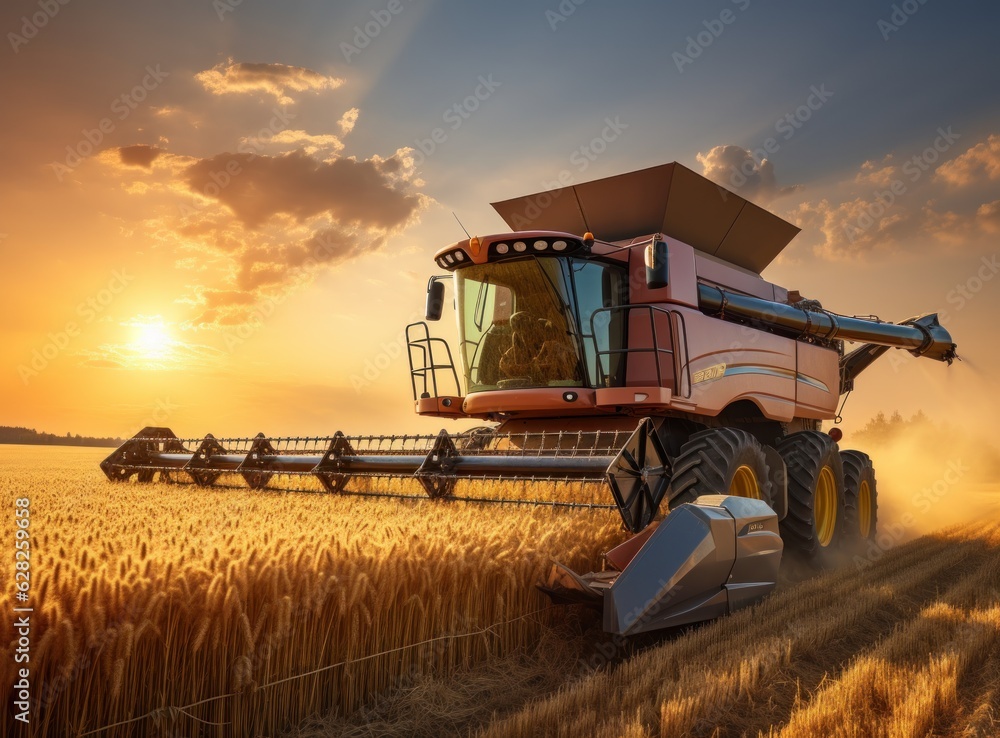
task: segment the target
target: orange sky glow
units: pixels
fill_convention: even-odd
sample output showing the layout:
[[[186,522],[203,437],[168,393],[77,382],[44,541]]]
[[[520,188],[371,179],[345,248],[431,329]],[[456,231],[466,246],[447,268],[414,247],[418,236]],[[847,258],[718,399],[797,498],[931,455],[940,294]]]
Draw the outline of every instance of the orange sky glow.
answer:
[[[948,367],[894,352],[863,375],[843,414],[848,431],[880,411],[925,412],[935,418],[976,422],[997,415],[1000,299],[1000,124],[986,115],[949,126],[934,120],[890,145],[785,176],[780,154],[759,156],[775,114],[753,114],[725,129],[671,121],[645,126],[640,107],[601,108],[589,118],[504,140],[489,120],[526,88],[499,71],[503,86],[430,157],[418,147],[451,102],[476,95],[478,74],[443,91],[427,80],[433,114],[400,135],[386,89],[420,27],[417,9],[400,19],[398,35],[348,63],[332,43],[325,59],[290,47],[247,50],[220,37],[238,18],[223,18],[207,51],[173,51],[164,39],[143,53],[141,39],[130,38],[119,62],[105,57],[96,38],[80,39],[58,52],[73,6],[35,41],[5,56],[4,96],[29,108],[0,144],[6,171],[0,177],[0,280],[5,318],[0,326],[0,423],[59,433],[129,436],[145,425],[166,425],[182,436],[436,431],[449,421],[417,418],[412,411],[403,327],[422,316],[425,281],[435,271],[431,255],[463,235],[451,212],[480,235],[507,230],[487,203],[536,191],[568,167],[578,182],[676,159],[804,228],[764,276],[844,314],[875,314],[892,322],[938,310],[964,361]],[[617,112],[629,126],[592,161],[572,157]],[[805,132],[785,145],[800,159],[809,159],[811,141]],[[447,309],[437,334],[453,337],[454,314]],[[806,87],[787,95],[789,110],[808,98]],[[76,64],[82,75],[67,79],[67,66]],[[827,105],[839,105],[839,87]]]

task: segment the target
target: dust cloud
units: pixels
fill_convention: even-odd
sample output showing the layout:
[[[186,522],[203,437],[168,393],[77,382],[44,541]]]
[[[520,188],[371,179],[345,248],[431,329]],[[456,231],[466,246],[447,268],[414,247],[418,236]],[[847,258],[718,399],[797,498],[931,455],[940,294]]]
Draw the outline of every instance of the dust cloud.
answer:
[[[986,435],[978,418],[944,423],[935,422],[920,413],[906,420],[897,413],[888,418],[880,413],[861,430],[845,437],[840,444],[841,449],[858,449],[870,454],[877,478],[879,546],[884,547],[951,526],[983,519],[1000,517],[1000,447],[995,440]]]

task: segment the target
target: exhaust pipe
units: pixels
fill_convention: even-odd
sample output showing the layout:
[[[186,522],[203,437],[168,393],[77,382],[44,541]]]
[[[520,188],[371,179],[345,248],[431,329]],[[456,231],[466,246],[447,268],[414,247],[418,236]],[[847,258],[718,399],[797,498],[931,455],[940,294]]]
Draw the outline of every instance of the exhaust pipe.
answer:
[[[556,603],[587,603],[603,609],[605,631],[625,636],[712,619],[758,602],[776,586],[783,545],[779,535],[777,515],[764,501],[725,495],[703,496],[670,512],[666,519],[608,552],[605,557],[614,570],[581,575],[555,563],[546,584],[539,587]]]

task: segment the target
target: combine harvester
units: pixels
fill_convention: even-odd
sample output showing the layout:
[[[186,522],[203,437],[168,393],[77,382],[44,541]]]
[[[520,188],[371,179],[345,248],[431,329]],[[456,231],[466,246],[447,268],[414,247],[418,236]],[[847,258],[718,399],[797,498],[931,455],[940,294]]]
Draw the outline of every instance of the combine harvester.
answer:
[[[556,565],[544,590],[557,601],[589,602],[603,609],[606,630],[625,635],[711,618],[757,601],[774,587],[784,546],[817,565],[829,561],[843,547],[875,536],[877,515],[876,476],[867,454],[838,450],[839,429],[821,433],[821,422],[838,418],[838,403],[864,369],[892,347],[951,364],[957,347],[933,313],[896,323],[839,315],[761,278],[760,274],[799,231],[796,227],[676,163],[493,204],[513,232],[464,240],[439,250],[434,261],[453,281],[459,336],[459,367],[446,341],[431,336],[425,322],[406,327],[415,407],[420,416],[491,421],[493,425],[455,434],[310,438],[179,439],[167,428],[145,428],[100,465],[110,480],[190,480],[207,486],[236,473],[253,489],[265,488],[277,474],[286,479],[316,478],[328,492],[617,508],[632,538],[607,554],[608,571],[581,576]],[[549,492],[566,488],[598,487],[605,502],[519,498],[512,491],[534,485]],[[445,300],[443,276],[428,281],[427,320],[440,320]],[[845,354],[844,340],[862,344]]]

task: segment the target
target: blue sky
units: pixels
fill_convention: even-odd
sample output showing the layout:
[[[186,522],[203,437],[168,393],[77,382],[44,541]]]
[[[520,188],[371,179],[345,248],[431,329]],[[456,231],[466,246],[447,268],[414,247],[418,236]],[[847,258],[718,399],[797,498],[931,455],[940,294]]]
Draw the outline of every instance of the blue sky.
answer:
[[[365,75],[371,69],[376,82],[357,103],[379,121],[379,137],[395,136],[408,144],[440,123],[441,112],[473,85],[477,74],[493,74],[504,86],[447,144],[425,174],[432,187],[436,168],[448,172],[472,165],[482,173],[494,166],[503,172],[525,159],[557,163],[601,128],[604,117],[616,115],[631,126],[611,161],[598,162],[593,173],[612,173],[629,166],[680,158],[693,164],[693,154],[724,141],[753,148],[773,134],[774,122],[803,103],[812,85],[826,85],[834,97],[773,159],[783,181],[796,182],[825,177],[896,148],[920,145],[938,126],[949,125],[972,134],[983,131],[1000,111],[1000,52],[992,39],[1000,16],[1000,7],[978,3],[926,3],[885,40],[877,21],[892,18],[892,5],[867,2],[610,3],[588,0],[552,29],[544,10],[559,12],[559,3],[437,3],[408,17],[409,7],[351,63]],[[726,9],[736,18],[680,73],[671,55],[686,52],[689,37],[696,37]],[[309,64],[330,58],[330,35],[318,29],[302,46]],[[367,14],[356,9],[346,23],[361,24]],[[351,37],[342,31],[333,38]]]

